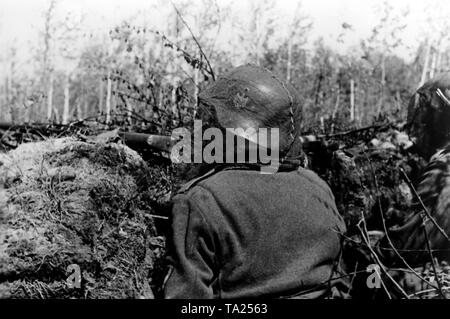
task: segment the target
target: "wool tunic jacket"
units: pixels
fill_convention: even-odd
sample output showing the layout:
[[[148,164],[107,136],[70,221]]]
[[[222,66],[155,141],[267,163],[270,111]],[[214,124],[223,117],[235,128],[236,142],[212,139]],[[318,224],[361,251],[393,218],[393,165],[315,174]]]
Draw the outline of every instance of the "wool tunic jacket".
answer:
[[[329,282],[341,250],[341,236],[345,231],[345,225],[337,210],[332,192],[324,181],[311,171],[301,168],[295,171],[266,174],[250,170],[223,170],[192,183],[173,198],[171,221],[171,234],[168,238],[168,259],[170,267],[163,288],[165,298],[239,298],[266,297],[270,298],[287,297],[312,298],[322,296],[330,287]]]

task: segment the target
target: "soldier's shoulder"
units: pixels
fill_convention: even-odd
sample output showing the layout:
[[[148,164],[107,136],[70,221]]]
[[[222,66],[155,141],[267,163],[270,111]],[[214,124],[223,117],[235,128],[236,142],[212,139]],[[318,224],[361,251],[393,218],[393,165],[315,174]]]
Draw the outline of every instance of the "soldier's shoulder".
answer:
[[[331,192],[329,185],[316,173],[313,171],[309,169],[304,168],[300,168],[295,172],[299,175],[309,181],[309,182],[318,186],[322,189],[329,193]]]
[[[250,170],[241,169],[233,168],[221,168],[217,169],[213,169],[202,175],[191,180],[183,185],[178,191],[179,194],[188,193],[192,190],[198,186],[210,190],[214,190],[221,187],[233,185],[244,182],[241,180],[245,180],[249,179],[249,175],[258,174],[258,172]]]
[[[218,171],[214,169],[213,169],[202,175],[192,179],[180,187],[178,191],[176,192],[179,194],[183,194],[187,193],[196,186],[200,183],[205,181],[209,178],[215,175]]]

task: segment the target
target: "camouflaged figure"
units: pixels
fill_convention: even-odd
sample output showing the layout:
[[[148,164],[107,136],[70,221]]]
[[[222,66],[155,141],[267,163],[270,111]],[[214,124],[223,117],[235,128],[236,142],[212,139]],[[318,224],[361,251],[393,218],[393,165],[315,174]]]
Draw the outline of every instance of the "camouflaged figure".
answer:
[[[438,75],[427,82],[417,90],[411,99],[409,104],[407,125],[408,133],[415,143],[414,149],[427,160],[440,149],[445,147],[450,141],[450,72],[446,72]]]
[[[428,244],[433,251],[433,256],[440,261],[450,262],[450,141],[450,71],[438,75],[420,87],[410,101],[408,112],[408,132],[415,143],[413,148],[429,162],[425,168],[416,186],[420,200],[415,195],[411,209],[411,214],[405,224],[400,227],[389,230],[390,239],[395,248],[399,251],[403,259],[413,266],[421,266],[430,260]],[[404,262],[398,258],[397,254],[393,251],[388,239],[384,238],[381,242],[381,255],[387,264],[399,265],[404,266]]]
[[[237,68],[215,82],[201,94],[199,112],[204,119],[226,128],[280,128],[279,146],[281,161],[278,171],[272,174],[262,174],[260,170],[262,163],[247,165],[230,165],[217,168],[185,185],[173,199],[171,222],[171,234],[168,238],[168,259],[170,267],[164,283],[163,291],[166,298],[226,298],[259,297],[280,298],[284,297],[311,298],[329,297],[331,291],[336,291],[333,279],[337,271],[341,248],[341,236],[345,231],[345,225],[337,210],[333,195],[326,183],[314,173],[301,167],[302,158],[301,143],[298,137],[301,111],[300,101],[294,87],[284,83],[267,70],[251,65],[246,65]]]

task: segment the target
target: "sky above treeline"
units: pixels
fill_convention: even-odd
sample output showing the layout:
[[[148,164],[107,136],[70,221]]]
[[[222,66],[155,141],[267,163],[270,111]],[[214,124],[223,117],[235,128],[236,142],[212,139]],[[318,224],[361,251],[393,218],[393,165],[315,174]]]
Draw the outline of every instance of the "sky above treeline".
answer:
[[[276,0],[274,13],[279,18],[290,21],[299,1],[302,3],[302,13],[312,18],[313,26],[309,37],[310,43],[321,36],[325,43],[340,52],[345,52],[369,36],[373,27],[379,20],[382,14],[379,9],[383,0]],[[69,11],[73,14],[83,16],[83,30],[87,33],[96,35],[107,33],[114,24],[134,15],[145,14],[157,28],[165,24],[163,11],[173,10],[169,1],[158,0],[58,0],[58,15],[65,16]],[[39,39],[39,32],[43,30],[44,24],[43,12],[48,8],[49,0],[0,0],[0,56],[12,46],[17,48],[20,55],[26,56]],[[430,18],[436,21],[450,16],[450,0],[388,0],[394,11],[399,12],[408,9],[409,13],[404,20],[406,27],[401,34],[405,46],[394,52],[406,59],[411,59],[418,45],[427,37],[435,33],[430,28],[426,20]],[[210,2],[220,8],[231,5],[232,11],[231,15],[239,16],[243,20],[251,16],[249,0],[211,0]],[[350,25],[343,42],[337,42],[343,23]],[[217,38],[224,39],[229,35],[226,22]],[[199,10],[204,2],[200,0],[193,0],[194,5],[192,11]],[[180,1],[174,0],[175,5],[181,5]],[[196,12],[188,12],[194,16]]]

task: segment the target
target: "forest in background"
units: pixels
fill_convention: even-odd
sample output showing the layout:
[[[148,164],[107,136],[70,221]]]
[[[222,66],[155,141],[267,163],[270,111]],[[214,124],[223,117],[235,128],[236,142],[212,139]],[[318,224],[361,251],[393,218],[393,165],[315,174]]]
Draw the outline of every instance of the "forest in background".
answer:
[[[405,119],[407,103],[414,91],[435,74],[449,69],[450,63],[448,20],[436,18],[436,10],[429,9],[428,27],[422,39],[418,37],[413,60],[409,61],[395,54],[396,49],[407,45],[401,40],[409,8],[394,11],[388,0],[378,4],[379,20],[372,28],[370,36],[344,54],[327,45],[323,38],[311,39],[311,32],[314,22],[299,2],[294,4],[295,10],[290,20],[275,13],[275,0],[249,1],[251,16],[243,19],[236,14],[233,4],[207,0],[166,2],[158,0],[153,6],[163,22],[156,26],[148,14],[139,12],[125,19],[106,31],[88,32],[83,28],[83,16],[58,10],[62,0],[49,0],[43,11],[44,24],[40,27],[38,44],[31,48],[31,59],[19,62],[15,46],[4,48],[0,61],[3,70],[0,76],[0,121],[11,123],[57,123],[66,124],[79,120],[92,119],[108,124],[128,125],[148,123],[148,131],[166,133],[175,127],[188,125],[194,116],[198,94],[211,81],[233,67],[245,63],[255,63],[273,71],[298,89],[303,99],[305,132],[317,131],[328,132],[342,128],[367,126],[376,121],[393,121]],[[343,22],[337,42],[345,42],[348,35],[354,32],[352,25]],[[225,23],[231,28],[225,44],[218,36]]]

